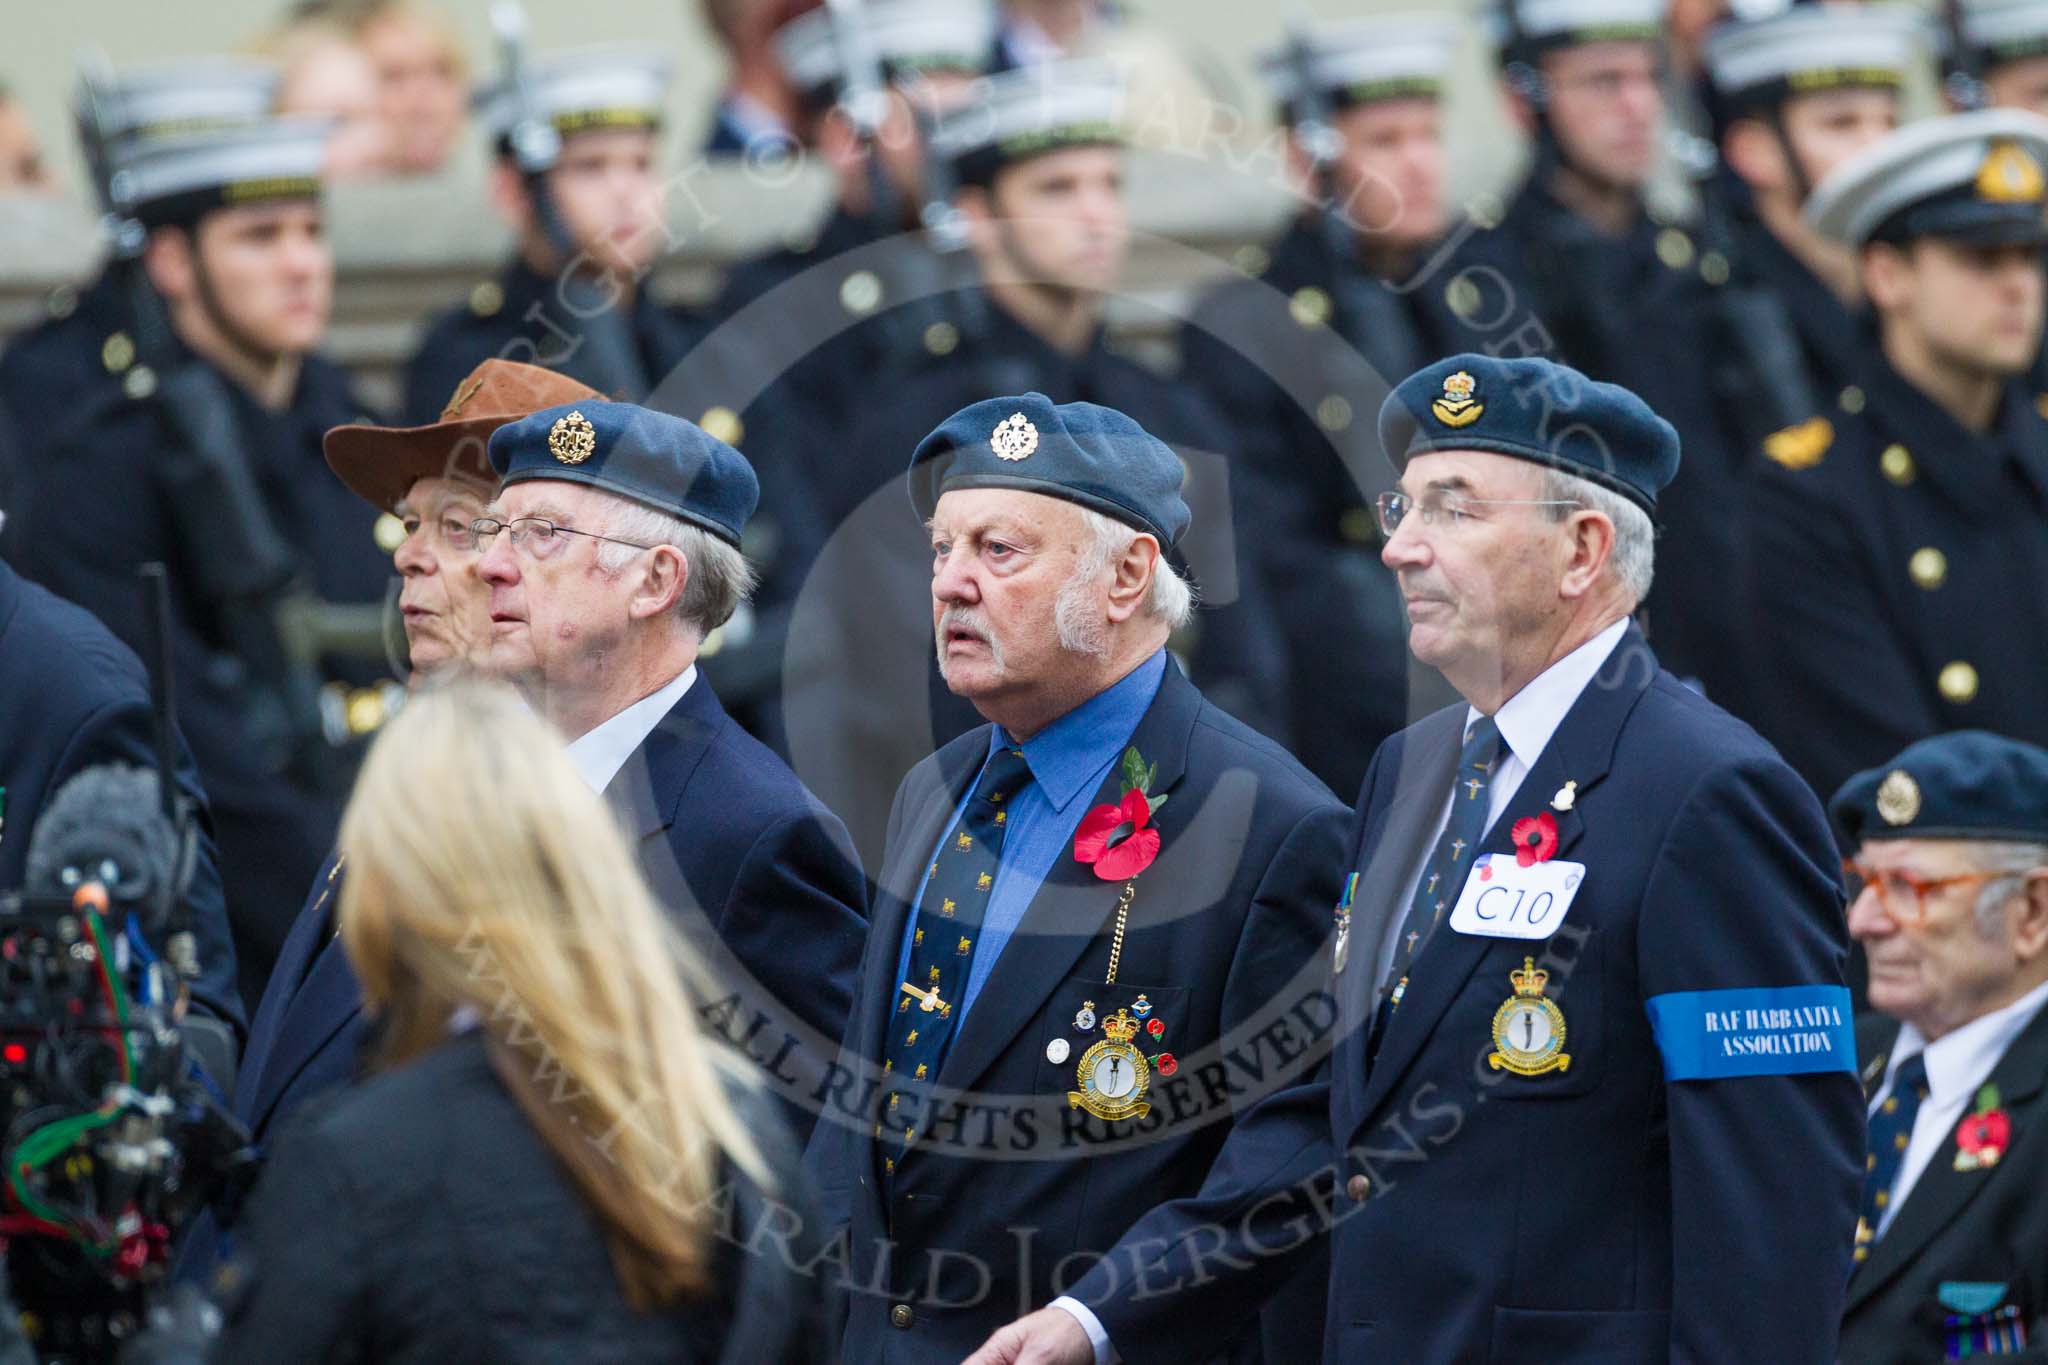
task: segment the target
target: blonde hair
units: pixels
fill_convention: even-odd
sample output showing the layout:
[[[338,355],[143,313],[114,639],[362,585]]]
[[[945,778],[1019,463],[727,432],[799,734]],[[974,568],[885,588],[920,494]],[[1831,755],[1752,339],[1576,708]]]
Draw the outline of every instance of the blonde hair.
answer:
[[[339,841],[346,868],[338,911],[340,936],[371,1007],[385,1024],[376,1065],[393,1067],[431,1050],[469,1016],[483,1029],[494,1068],[600,1220],[627,1300],[642,1310],[665,1306],[708,1285],[721,1154],[766,1188],[766,1166],[734,1105],[729,1087],[753,1083],[744,1061],[701,1034],[690,996],[704,998],[702,965],[655,903],[609,810],[583,782],[555,734],[504,685],[463,679],[432,686],[412,698],[372,746],[343,819]]]

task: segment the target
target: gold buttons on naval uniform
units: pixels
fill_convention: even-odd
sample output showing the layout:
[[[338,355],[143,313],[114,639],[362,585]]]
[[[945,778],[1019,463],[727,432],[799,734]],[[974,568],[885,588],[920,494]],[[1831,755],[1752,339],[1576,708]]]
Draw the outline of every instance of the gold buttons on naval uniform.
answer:
[[[1885,478],[1896,486],[1902,487],[1910,485],[1916,477],[1916,466],[1907,449],[1902,445],[1895,443],[1886,447],[1880,457],[1880,468]]]
[[[1973,700],[1979,690],[1979,676],[1975,667],[1966,661],[1954,661],[1943,667],[1938,677],[1938,688],[1942,696],[1952,704],[1963,705]]]
[[[470,293],[468,303],[473,315],[482,318],[492,317],[503,308],[504,298],[502,287],[496,281],[486,280],[476,285]]]
[[[1305,327],[1325,326],[1333,312],[1330,296],[1322,289],[1308,285],[1296,291],[1291,297],[1289,303],[1290,314],[1296,322]]]
[[[1355,1202],[1363,1203],[1370,1193],[1371,1183],[1368,1177],[1361,1174],[1350,1177],[1345,1186],[1347,1196]]]
[[[1913,553],[1909,560],[1908,571],[1914,583],[1923,590],[1932,591],[1940,588],[1945,581],[1947,570],[1947,561],[1942,551],[1933,547],[1923,547]]]
[[[1684,269],[1692,263],[1696,254],[1692,239],[1682,230],[1675,227],[1667,227],[1660,232],[1655,241],[1655,252],[1666,267],[1675,270]]]
[[[1860,387],[1851,384],[1841,391],[1838,402],[1841,410],[1852,415],[1862,412],[1866,402],[1866,395]]]
[[[136,352],[131,338],[123,331],[115,331],[104,339],[100,354],[103,366],[109,374],[121,374],[134,362]]]
[[[1341,395],[1333,394],[1325,397],[1318,403],[1315,414],[1317,422],[1326,430],[1334,433],[1344,431],[1352,424],[1353,410],[1348,400]]]
[[[738,415],[730,408],[722,405],[710,408],[703,415],[698,424],[700,428],[715,439],[735,447],[739,445],[744,434],[744,426]]]
[[[938,357],[949,355],[957,348],[960,337],[958,329],[953,323],[937,320],[924,330],[923,343],[929,354]]]
[[[909,1305],[900,1303],[893,1306],[890,1311],[890,1321],[892,1326],[901,1329],[907,1329],[914,1324],[914,1314]]]
[[[379,549],[388,554],[395,553],[406,539],[406,530],[399,518],[387,511],[379,516],[373,527],[373,538]]]
[[[880,304],[883,292],[881,281],[871,270],[856,270],[843,281],[839,291],[840,302],[847,311],[856,315],[865,315],[875,310]]]

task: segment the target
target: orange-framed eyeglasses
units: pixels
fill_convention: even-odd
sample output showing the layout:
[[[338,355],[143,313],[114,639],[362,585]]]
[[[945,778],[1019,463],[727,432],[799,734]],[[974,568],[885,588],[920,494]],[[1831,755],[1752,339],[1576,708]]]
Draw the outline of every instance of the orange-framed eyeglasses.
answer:
[[[1843,859],[1842,864],[1850,902],[1854,903],[1867,886],[1874,890],[1881,905],[1887,914],[1904,923],[1919,924],[1926,921],[1928,898],[1952,887],[1980,885],[2012,874],[2000,872],[1973,872],[1933,878],[1924,877],[1902,868],[1877,869],[1856,859]]]

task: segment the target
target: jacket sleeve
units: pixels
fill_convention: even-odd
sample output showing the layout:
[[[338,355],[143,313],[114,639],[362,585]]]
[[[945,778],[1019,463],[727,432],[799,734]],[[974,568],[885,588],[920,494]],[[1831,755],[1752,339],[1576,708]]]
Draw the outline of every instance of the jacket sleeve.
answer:
[[[1683,805],[1646,885],[1638,944],[1639,980],[1664,1060],[1672,1204],[1672,1361],[1762,1361],[1822,1365],[1834,1360],[1860,1197],[1864,1118],[1844,976],[1847,927],[1832,862],[1835,848],[1817,802],[1793,773],[1772,759],[1721,766],[1700,781]],[[1800,1031],[1822,1053],[1742,1059],[1736,1042],[1718,1036],[1702,1012],[1815,1006],[1833,1000],[1841,1022]]]
[[[1327,1063],[1313,1079],[1269,1095],[1238,1119],[1198,1193],[1157,1207],[1136,1223],[1069,1293],[1096,1314],[1126,1365],[1170,1365],[1211,1356],[1215,1344],[1241,1334],[1247,1317],[1300,1267],[1336,1216],[1336,1166],[1331,1136]]]
[[[362,1220],[363,1191],[353,1189],[342,1168],[340,1154],[308,1123],[289,1132],[260,1180],[244,1223],[242,1253],[221,1275],[220,1292],[225,1321],[211,1358],[222,1365],[232,1362],[360,1359],[352,1340],[358,1324],[368,1320],[372,1252]]]

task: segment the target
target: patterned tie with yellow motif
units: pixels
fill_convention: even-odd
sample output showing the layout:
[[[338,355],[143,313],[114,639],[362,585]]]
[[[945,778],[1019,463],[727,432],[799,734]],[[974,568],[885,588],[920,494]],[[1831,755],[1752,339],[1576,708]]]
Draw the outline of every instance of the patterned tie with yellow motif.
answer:
[[[965,809],[929,868],[914,927],[907,984],[917,992],[899,988],[887,1030],[884,1049],[885,1089],[877,1137],[890,1130],[896,1155],[885,1160],[885,1172],[893,1174],[897,1158],[914,1142],[928,1094],[950,1043],[999,863],[1011,804],[1033,778],[1021,748],[1003,747],[987,761]]]

